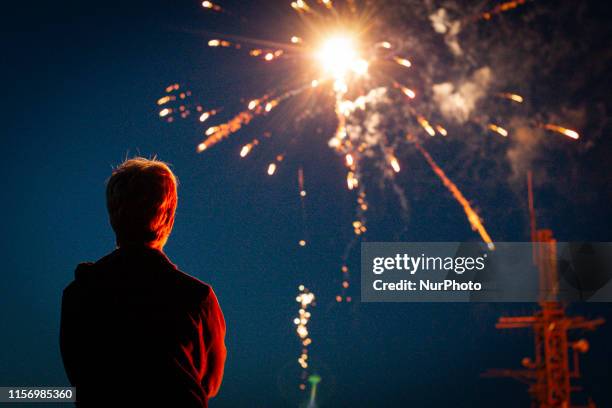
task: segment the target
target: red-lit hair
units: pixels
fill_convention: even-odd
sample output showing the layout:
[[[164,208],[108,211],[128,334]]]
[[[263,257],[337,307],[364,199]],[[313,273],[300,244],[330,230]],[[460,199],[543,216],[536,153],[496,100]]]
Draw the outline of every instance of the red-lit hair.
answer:
[[[173,226],[177,202],[177,179],[166,163],[154,159],[150,160],[140,157],[135,157],[124,162],[115,169],[107,182],[106,199],[110,222],[117,238],[118,245],[135,244],[144,244],[161,249],[165,245]]]

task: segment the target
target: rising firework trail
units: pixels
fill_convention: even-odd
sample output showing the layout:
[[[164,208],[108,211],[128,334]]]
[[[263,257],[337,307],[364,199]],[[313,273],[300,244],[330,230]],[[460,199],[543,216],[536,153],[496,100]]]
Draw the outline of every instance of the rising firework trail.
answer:
[[[294,318],[294,324],[296,327],[296,333],[300,342],[300,354],[297,360],[302,370],[300,389],[305,390],[306,388],[306,381],[308,377],[309,357],[309,346],[313,343],[308,330],[308,324],[311,317],[311,313],[308,309],[314,307],[315,295],[307,289],[304,285],[300,285],[298,295],[296,299],[300,306],[298,311],[298,315]]]

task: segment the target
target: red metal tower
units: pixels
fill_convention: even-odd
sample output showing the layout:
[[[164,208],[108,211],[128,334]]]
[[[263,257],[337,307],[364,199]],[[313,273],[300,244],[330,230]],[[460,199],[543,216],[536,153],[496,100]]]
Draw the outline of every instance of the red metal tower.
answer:
[[[587,353],[590,344],[584,339],[573,341],[568,340],[568,331],[577,329],[592,330],[604,323],[604,319],[588,320],[581,316],[566,316],[564,305],[557,301],[557,288],[556,241],[551,230],[536,228],[531,172],[528,172],[528,196],[530,216],[531,238],[533,245],[533,260],[539,272],[540,295],[539,308],[532,316],[500,317],[495,327],[499,329],[532,328],[534,335],[535,354],[533,359],[526,357],[522,359],[523,369],[493,369],[484,373],[484,377],[510,377],[527,384],[532,401],[531,408],[563,408],[578,407],[571,404],[571,393],[581,389],[570,384],[572,379],[580,378],[579,361],[579,353]],[[596,407],[593,402],[589,401],[587,407]]]

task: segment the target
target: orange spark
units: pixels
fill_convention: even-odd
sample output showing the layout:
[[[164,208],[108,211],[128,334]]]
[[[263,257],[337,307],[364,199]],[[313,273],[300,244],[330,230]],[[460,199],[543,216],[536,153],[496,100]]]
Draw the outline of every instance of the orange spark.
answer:
[[[222,8],[218,5],[215,4],[210,1],[203,1],[202,3],[202,7],[207,9],[219,12],[223,11],[222,10]]]
[[[407,59],[395,56],[394,58],[393,56],[394,61],[400,65],[401,65],[407,68],[411,67],[411,62]]]
[[[526,3],[526,0],[512,0],[514,1],[509,1],[498,5],[489,11],[484,13],[482,13],[481,17],[486,20],[491,19],[493,15],[499,14],[518,7]]]
[[[447,136],[448,134],[447,130],[443,127],[440,125],[436,125],[436,130],[443,136]]]
[[[412,90],[406,87],[403,87],[402,85],[401,89],[403,93],[411,99],[414,99],[416,96],[415,92]]]
[[[249,110],[252,110],[260,104],[260,100],[256,99],[249,101],[247,108],[248,107]]]
[[[504,128],[501,127],[494,124],[490,124],[486,127],[488,127],[488,129],[499,134],[504,137],[507,137],[508,135],[508,131]]]
[[[417,119],[419,123],[430,136],[435,136],[435,131],[434,129],[426,119],[422,116],[418,116]]]
[[[279,101],[278,99],[274,99],[267,103],[264,108],[265,112],[269,112],[275,107],[278,105]]]
[[[391,166],[396,173],[399,173],[400,171],[400,166],[398,160],[393,156],[391,156],[389,160]]]
[[[350,154],[346,154],[345,158],[346,162],[346,165],[350,167],[353,166],[354,162],[353,156]]]
[[[157,101],[158,106],[159,105],[162,105],[174,99],[170,96],[165,96],[161,98]]]
[[[558,125],[552,124],[545,124],[543,127],[548,130],[550,130],[564,135],[573,139],[578,139],[579,137],[579,133],[575,131]]]
[[[170,85],[165,89],[166,93],[169,93],[173,91],[174,90],[178,90],[179,88],[179,84],[178,84],[174,83],[176,84]]]
[[[505,99],[511,100],[518,103],[522,103],[524,100],[522,96],[517,94],[509,93],[499,93],[498,96]]]
[[[304,0],[297,0],[293,2],[292,1],[291,6],[292,8],[299,12],[307,12],[311,10]]]
[[[212,39],[208,41],[208,46],[211,47],[220,47],[218,46],[225,47],[229,47],[232,45],[231,42],[224,40],[216,39]]]
[[[347,185],[349,190],[353,190],[354,188],[358,186],[358,180],[355,176],[355,174],[351,171],[350,170],[347,174]]]
[[[259,140],[255,139],[253,141],[245,145],[241,148],[240,155],[242,158],[246,157],[253,148],[255,146],[259,144]]]
[[[201,122],[203,122],[210,118],[212,116],[216,114],[218,112],[215,110],[209,110],[211,111],[204,112],[200,115],[199,120]]]

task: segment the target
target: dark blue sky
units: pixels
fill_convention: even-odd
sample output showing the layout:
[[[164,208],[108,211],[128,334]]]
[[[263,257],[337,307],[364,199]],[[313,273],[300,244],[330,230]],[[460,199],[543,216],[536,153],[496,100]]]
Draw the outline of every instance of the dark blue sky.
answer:
[[[214,285],[227,319],[229,355],[223,387],[213,407],[296,406],[298,342],[291,321],[296,309],[297,286],[303,282],[319,296],[310,326],[314,343],[310,352],[323,377],[321,392],[323,406],[406,406],[515,406],[528,404],[526,389],[508,380],[481,380],[478,374],[491,367],[518,367],[521,357],[531,354],[532,339],[527,332],[502,333],[493,328],[497,316],[532,312],[534,305],[456,304],[335,304],[341,254],[350,236],[354,198],[345,191],[341,164],[321,136],[297,162],[280,169],[275,178],[264,176],[266,157],[237,160],[237,148],[248,136],[198,156],[194,150],[202,131],[186,121],[169,125],[158,120],[155,103],[168,83],[187,83],[207,106],[238,106],[239,96],[259,93],[244,64],[251,61],[234,53],[220,53],[205,47],[206,39],[195,31],[228,31],[242,35],[252,35],[239,20],[210,19],[196,1],[104,2],[29,3],[6,14],[10,21],[3,27],[2,151],[3,197],[0,208],[4,218],[0,245],[5,263],[0,294],[0,385],[67,385],[58,349],[59,306],[62,288],[71,280],[76,263],[97,259],[113,249],[114,241],[104,208],[104,183],[112,167],[131,154],[154,155],[172,164],[181,182],[176,225],[165,252],[182,269]],[[609,141],[592,149],[569,170],[559,161],[553,166],[561,171],[541,193],[543,223],[555,229],[559,240],[610,240]],[[371,240],[456,241],[476,239],[460,209],[422,162],[411,163],[421,180],[403,180],[412,192],[410,221],[402,221],[392,195],[374,194]],[[584,359],[584,387],[600,406],[610,406],[612,309],[604,304],[572,306],[569,311],[608,318],[609,323],[588,337],[592,347]],[[460,178],[471,196],[477,196],[491,234],[499,240],[524,240],[527,232],[522,200],[509,188],[486,192]],[[296,164],[304,164],[308,192],[308,230],[313,244],[302,250],[296,244],[302,230],[295,175]],[[266,33],[265,23],[290,12],[255,3],[244,6],[244,14],[259,22],[259,34]],[[565,195],[554,193],[564,185],[565,174],[586,180]],[[437,146],[437,157],[452,157],[452,153]],[[358,252],[350,260],[355,270]]]

